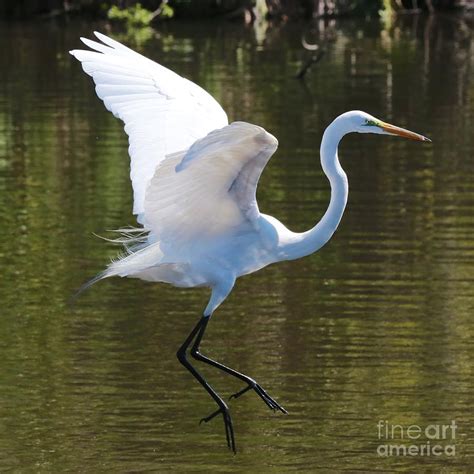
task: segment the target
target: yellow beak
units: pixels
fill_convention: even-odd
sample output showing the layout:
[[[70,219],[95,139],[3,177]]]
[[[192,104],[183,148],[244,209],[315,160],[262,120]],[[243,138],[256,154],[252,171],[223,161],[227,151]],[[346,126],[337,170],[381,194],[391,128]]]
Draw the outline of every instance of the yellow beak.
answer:
[[[431,142],[430,139],[421,135],[399,127],[384,122],[380,122],[379,127],[383,129],[385,132],[414,140],[420,141]]]

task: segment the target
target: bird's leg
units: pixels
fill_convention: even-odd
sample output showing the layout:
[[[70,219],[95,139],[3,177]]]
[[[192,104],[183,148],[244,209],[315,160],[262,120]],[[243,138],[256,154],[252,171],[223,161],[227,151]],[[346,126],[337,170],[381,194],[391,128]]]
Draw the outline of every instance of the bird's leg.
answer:
[[[208,318],[203,318],[202,325],[199,330],[191,350],[192,357],[196,359],[219,369],[245,382],[248,385],[243,389],[231,396],[230,399],[239,397],[248,391],[252,389],[257,393],[270,409],[274,410],[278,410],[285,414],[289,413],[272,398],[267,393],[255,380],[250,377],[207,357],[200,353],[199,349],[200,343],[208,322]],[[217,410],[207,417],[203,418],[200,422],[207,422],[219,414],[221,410]]]
[[[225,426],[227,443],[228,447],[235,453],[236,451],[232,420],[226,403],[208,383],[200,373],[191,365],[186,356],[186,351],[197,334],[200,341],[207,325],[209,317],[202,317],[201,319],[189,335],[177,352],[177,358],[191,373],[205,389],[214,400],[219,407],[214,416],[220,413],[222,413]]]

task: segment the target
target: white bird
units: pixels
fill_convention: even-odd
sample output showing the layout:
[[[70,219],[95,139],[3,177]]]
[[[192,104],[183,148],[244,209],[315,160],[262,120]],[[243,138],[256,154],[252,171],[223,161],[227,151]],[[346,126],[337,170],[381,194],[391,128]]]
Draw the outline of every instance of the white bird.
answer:
[[[338,116],[324,132],[320,149],[321,165],[330,183],[331,195],[329,206],[321,220],[311,229],[302,233],[292,232],[274,217],[261,213],[256,200],[256,188],[261,173],[278,146],[278,140],[259,126],[243,122],[228,123],[227,115],[215,99],[199,86],[104,35],[96,32],[96,36],[102,43],[80,38],[91,50],[74,50],[69,52],[81,62],[84,70],[95,82],[97,95],[114,115],[124,121],[130,144],[131,174],[134,196],[133,210],[141,227],[123,230],[122,241],[127,253],[112,263],[90,283],[112,276],[132,277],[150,281],[165,282],[180,287],[205,286],[211,288],[211,296],[200,320],[177,352],[178,359],[201,384],[218,405],[218,410],[202,420],[206,422],[218,414],[223,416],[228,447],[235,452],[234,432],[228,405],[191,364],[185,355],[188,347],[193,358],[213,366],[243,381],[246,387],[231,397],[237,398],[252,388],[271,409],[287,413],[255,380],[201,354],[199,347],[211,315],[230,293],[237,278],[276,262],[297,259],[317,251],[330,239],[340,223],[348,198],[348,180],[338,160],[338,145],[343,136],[351,132],[397,135],[421,141],[431,141],[423,136],[383,122],[362,111],[351,111]]]

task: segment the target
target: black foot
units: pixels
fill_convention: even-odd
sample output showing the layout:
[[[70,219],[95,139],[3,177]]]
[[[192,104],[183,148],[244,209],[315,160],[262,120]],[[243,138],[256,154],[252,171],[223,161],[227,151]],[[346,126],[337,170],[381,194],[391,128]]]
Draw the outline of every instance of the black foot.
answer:
[[[233,398],[237,399],[248,391],[253,389],[266,404],[270,409],[280,411],[285,414],[288,414],[287,410],[279,404],[271,397],[267,393],[260,385],[253,380],[249,381],[249,385],[240,391],[230,396],[229,400]],[[221,412],[221,408],[212,413],[208,416],[201,419],[200,424],[204,422],[207,423],[215,417]]]
[[[236,399],[238,398],[248,391],[253,389],[266,404],[270,409],[280,411],[285,414],[289,413],[271,397],[267,393],[260,385],[253,380],[249,381],[249,385],[240,391],[232,395],[229,399],[235,398]]]
[[[225,427],[227,443],[228,448],[236,454],[235,440],[232,419],[228,407],[224,407],[218,409],[209,416],[201,419],[199,424],[206,423],[219,414],[222,413]]]

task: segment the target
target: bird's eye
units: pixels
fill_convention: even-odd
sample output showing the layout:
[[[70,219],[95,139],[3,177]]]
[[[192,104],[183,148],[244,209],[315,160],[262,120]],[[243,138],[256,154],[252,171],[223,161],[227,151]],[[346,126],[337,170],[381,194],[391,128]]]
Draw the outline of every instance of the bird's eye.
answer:
[[[365,125],[368,126],[378,126],[377,122],[373,120],[367,119],[366,118],[364,126]]]

